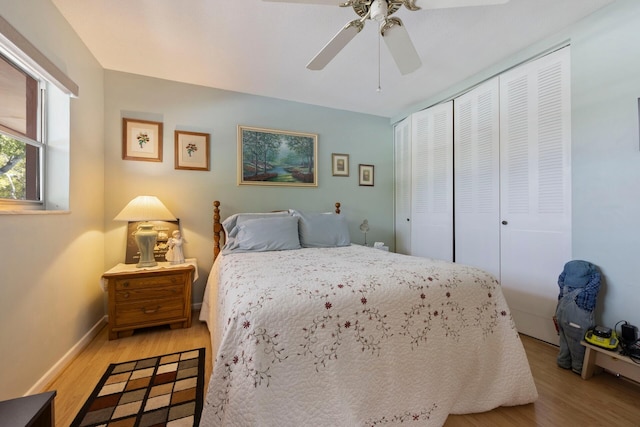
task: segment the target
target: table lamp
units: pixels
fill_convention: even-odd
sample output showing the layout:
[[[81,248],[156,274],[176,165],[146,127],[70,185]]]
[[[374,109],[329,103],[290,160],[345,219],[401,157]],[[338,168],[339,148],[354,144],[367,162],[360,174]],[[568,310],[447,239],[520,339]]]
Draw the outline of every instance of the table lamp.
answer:
[[[368,231],[369,231],[369,226],[367,218],[366,220],[365,218],[360,226],[360,230],[364,233],[364,246],[367,246],[366,236]]]
[[[154,229],[154,225],[148,221],[158,220],[171,221],[177,219],[156,196],[138,196],[129,202],[114,219],[117,221],[142,221],[134,234],[135,241],[138,246],[140,257],[137,267],[152,267],[157,265],[154,256],[154,248],[157,240],[158,232]]]

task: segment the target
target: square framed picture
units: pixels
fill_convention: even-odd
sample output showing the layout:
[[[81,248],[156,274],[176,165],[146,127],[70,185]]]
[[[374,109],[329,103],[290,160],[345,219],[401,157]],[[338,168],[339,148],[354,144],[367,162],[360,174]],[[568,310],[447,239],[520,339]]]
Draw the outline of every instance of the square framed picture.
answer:
[[[317,156],[318,138],[317,134],[238,126],[238,165],[237,169],[239,185],[297,186],[302,187],[318,187],[317,170]]]
[[[159,122],[133,119],[123,118],[123,143],[122,159],[126,160],[149,161],[156,162],[162,162],[163,150],[162,140],[163,134],[163,123]]]
[[[174,230],[180,230],[180,220],[178,219],[174,221],[149,221],[154,225],[154,229],[159,233],[154,248],[154,259],[158,262],[166,262],[165,256],[168,249],[168,241]],[[135,233],[141,221],[128,221],[125,263],[128,264],[134,264],[138,263],[140,259],[140,255],[137,244],[135,240]]]
[[[332,176],[342,176],[349,177],[349,154],[344,154],[332,153]]]
[[[206,171],[210,170],[210,135],[207,133],[201,133],[175,130],[175,169],[195,170]]]
[[[360,164],[359,167],[359,186],[374,186],[374,166],[370,165]]]

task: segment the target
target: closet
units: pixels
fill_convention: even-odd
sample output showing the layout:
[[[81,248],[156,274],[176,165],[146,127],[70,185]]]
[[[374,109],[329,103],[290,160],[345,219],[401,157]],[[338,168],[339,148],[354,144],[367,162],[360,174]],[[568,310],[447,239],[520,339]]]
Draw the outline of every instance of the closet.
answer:
[[[395,125],[394,134],[394,162],[395,206],[395,249],[397,253],[406,254],[411,254],[411,226],[410,228],[411,209],[411,117],[409,117]]]
[[[419,256],[453,261],[453,149],[453,102],[447,102],[411,115],[411,122],[411,254]]]
[[[412,115],[395,126],[395,216],[396,252],[419,256],[453,261],[453,102],[447,102],[419,112]]]
[[[552,321],[558,294],[557,279],[564,265],[571,257],[570,102],[570,48],[566,47],[501,74],[451,101],[414,114],[396,127],[396,138],[400,127],[405,126],[403,145],[408,148],[403,159],[404,189],[411,188],[409,195],[403,194],[405,219],[396,215],[396,225],[404,220],[404,233],[410,242],[408,254],[446,259],[483,268],[500,280],[519,332],[556,344],[557,336]],[[440,115],[451,109],[450,126],[451,144],[448,153],[440,152],[447,140],[446,132],[435,130],[436,120],[426,121],[427,134],[413,129],[425,117]],[[446,198],[451,193],[450,230],[444,217]],[[396,182],[396,207],[401,193]],[[396,140],[396,163],[401,161]],[[446,165],[448,171],[439,170]]]
[[[480,267],[500,278],[500,136],[499,79],[495,78],[455,99],[454,175],[455,187],[455,261],[462,263]]]

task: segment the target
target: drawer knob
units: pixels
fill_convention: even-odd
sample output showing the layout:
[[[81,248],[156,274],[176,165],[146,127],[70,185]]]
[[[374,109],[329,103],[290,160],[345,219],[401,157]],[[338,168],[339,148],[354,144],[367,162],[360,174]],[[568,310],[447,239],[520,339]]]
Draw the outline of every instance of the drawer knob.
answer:
[[[129,298],[130,294],[129,292],[125,292],[123,295],[123,298]]]
[[[129,282],[124,282],[123,285],[123,287],[129,287]]]
[[[156,306],[155,308],[149,309],[143,307],[142,311],[143,309],[144,314],[152,314],[158,312],[158,311],[160,308],[160,306]]]

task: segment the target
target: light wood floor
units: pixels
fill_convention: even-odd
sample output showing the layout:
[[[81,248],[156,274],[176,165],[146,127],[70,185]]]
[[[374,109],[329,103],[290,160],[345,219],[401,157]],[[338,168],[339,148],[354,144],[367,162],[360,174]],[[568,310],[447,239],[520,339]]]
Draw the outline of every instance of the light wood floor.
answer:
[[[598,375],[587,381],[582,380],[579,375],[556,367],[557,348],[524,335],[523,340],[540,397],[535,403],[516,407],[502,407],[486,413],[448,417],[445,427],[487,426],[496,427],[529,426],[570,427],[574,426],[587,427],[601,426],[612,427],[640,426],[640,386],[606,373]],[[109,341],[106,327],[59,377],[48,386],[46,390],[58,390],[55,402],[56,426],[61,427],[69,425],[107,368],[109,364],[201,347],[207,347],[207,364],[205,370],[205,378],[209,377],[212,369],[210,339],[206,325],[198,321],[195,311],[192,328],[173,330],[164,327],[138,330],[132,337]]]
[[[55,415],[57,427],[65,427],[69,426],[110,364],[133,360],[202,347],[206,347],[205,388],[212,370],[212,364],[210,338],[206,324],[198,320],[199,312],[192,312],[192,328],[171,330],[168,326],[153,328],[139,329],[130,337],[109,341],[106,326],[60,375],[48,385],[46,390],[58,390],[55,399]]]

